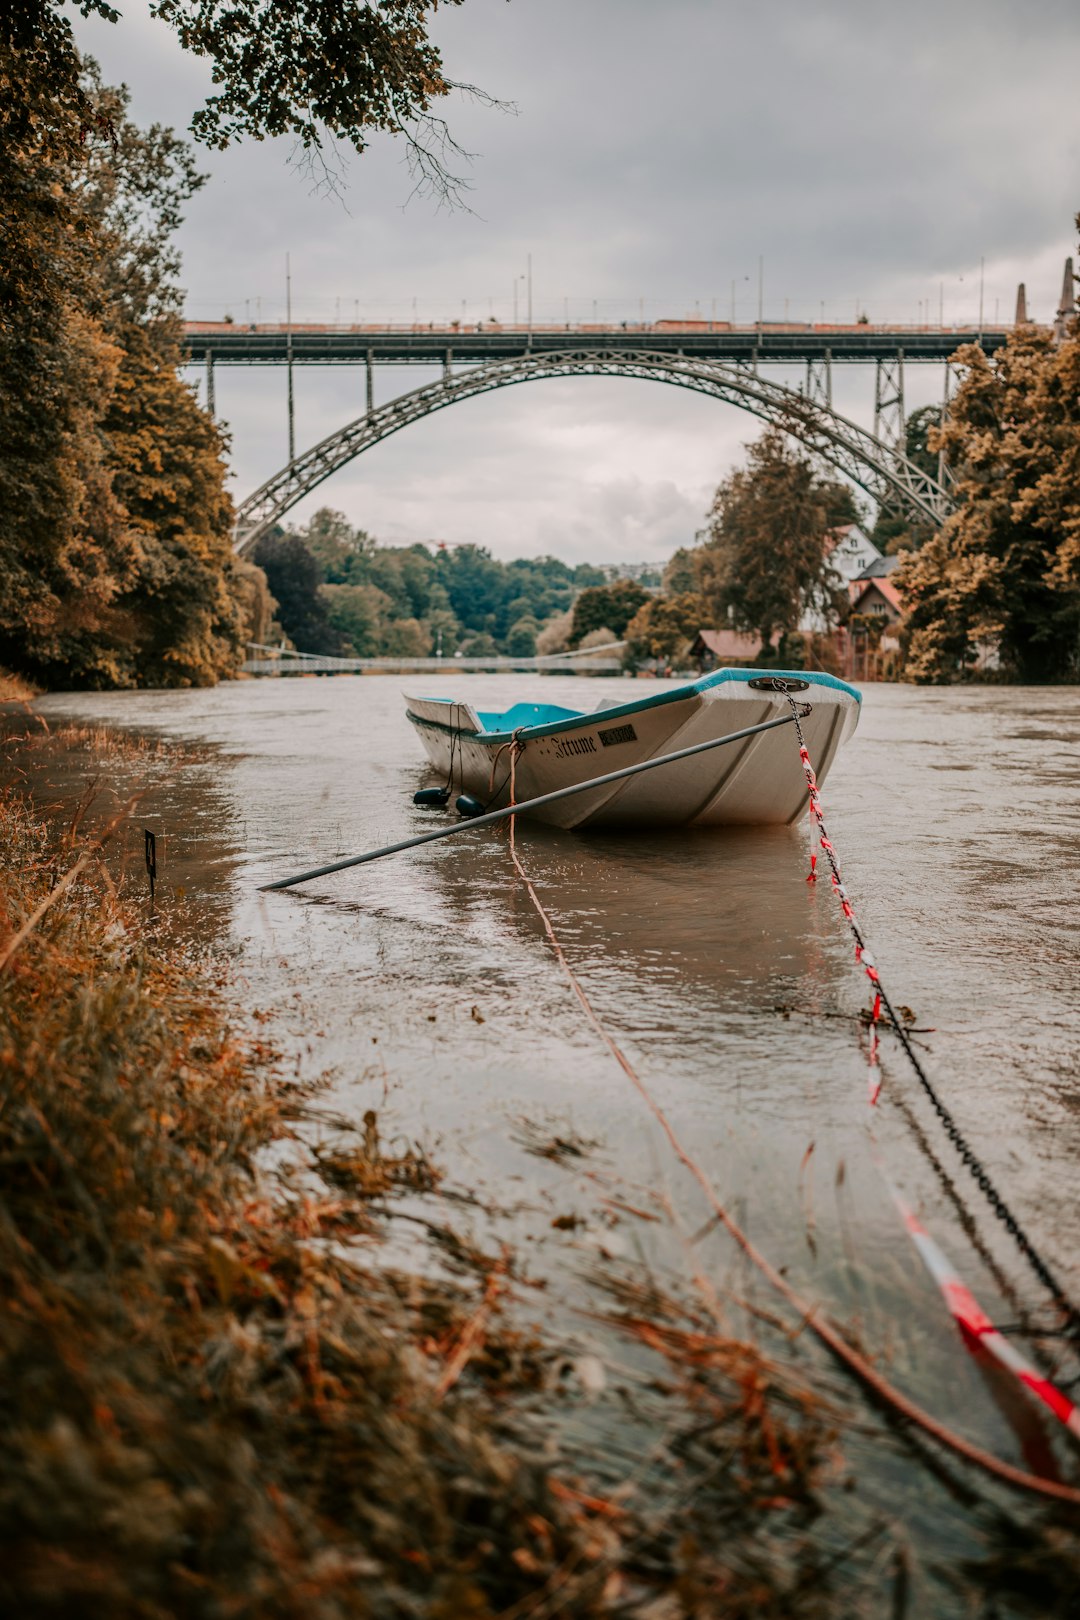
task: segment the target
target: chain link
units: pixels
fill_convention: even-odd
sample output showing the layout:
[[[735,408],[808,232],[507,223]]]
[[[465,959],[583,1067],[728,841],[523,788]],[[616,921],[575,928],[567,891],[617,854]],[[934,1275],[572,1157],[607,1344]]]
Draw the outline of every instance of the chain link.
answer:
[[[846,895],[832,844],[827,833],[816,783],[802,729],[800,708],[785,687],[778,681],[792,710],[795,729],[810,791],[812,813],[820,830],[820,843],[831,870],[833,883],[844,903],[844,914],[856,943],[859,960],[868,959],[864,965],[892,1026],[924,1092],[937,1115],[949,1140],[991,1207],[1065,1317],[1067,1335],[1080,1343],[1080,1311],[1070,1300],[1055,1275],[997,1189],[984,1165],[969,1144],[947,1105],[942,1101],[914,1049],[907,1031],[892,1005]]]

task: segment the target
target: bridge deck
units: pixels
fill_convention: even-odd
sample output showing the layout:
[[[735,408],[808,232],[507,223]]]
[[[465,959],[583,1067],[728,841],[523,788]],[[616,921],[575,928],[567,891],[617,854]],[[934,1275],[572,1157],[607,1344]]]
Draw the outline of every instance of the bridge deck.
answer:
[[[440,365],[456,362],[490,362],[529,353],[544,354],[596,346],[614,354],[623,349],[759,364],[797,364],[829,358],[838,365],[892,359],[900,350],[907,362],[944,362],[963,344],[978,342],[990,353],[1004,345],[1010,328],[937,327],[803,326],[764,323],[761,327],[731,327],[721,323],[671,321],[645,325],[550,327],[434,327],[292,326],[291,355],[295,364],[372,364]],[[286,363],[290,337],[285,326],[229,323],[186,322],[185,335],[192,361],[204,361],[211,354],[214,364],[266,365]]]

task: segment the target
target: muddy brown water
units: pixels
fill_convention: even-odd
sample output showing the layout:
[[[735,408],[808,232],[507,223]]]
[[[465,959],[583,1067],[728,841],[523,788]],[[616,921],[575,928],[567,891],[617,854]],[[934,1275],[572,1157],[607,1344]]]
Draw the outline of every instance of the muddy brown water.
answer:
[[[476,1190],[491,1208],[462,1216],[479,1242],[514,1244],[538,1282],[535,1316],[555,1320],[616,1389],[630,1359],[587,1314],[590,1269],[630,1258],[665,1276],[687,1275],[687,1242],[721,1288],[773,1304],[709,1221],[706,1205],[566,988],[499,832],[480,830],[283,894],[257,895],[259,882],[439,825],[443,814],[414,808],[411,793],[432,780],[403,712],[402,690],[451,692],[448,677],[263,680],[196,692],[51,695],[36,706],[54,730],[71,721],[200,745],[197,758],[148,793],[140,819],[159,833],[164,907],[182,895],[185,913],[235,951],[241,987],[304,1075],[332,1071],[334,1106],[353,1115],[375,1106],[386,1131],[421,1140],[459,1186]],[[1077,1480],[1078,1455],[1033,1404],[966,1351],[904,1234],[869,1148],[866,1056],[856,1020],[866,989],[828,884],[807,885],[807,828],[569,834],[523,824],[520,853],[594,1004],[724,1198],[775,1264],[857,1333],[899,1386],[970,1438],[1013,1463]],[[869,688],[859,727],[824,786],[825,808],[848,886],[893,998],[914,1010],[927,1065],[983,1161],[1074,1297],[1080,1296],[1080,973],[1080,690]],[[978,1570],[1002,1532],[997,1507],[1030,1522],[1045,1510],[994,1490],[972,1503],[953,1479],[923,1470],[818,1356],[807,1361],[860,1419],[845,1455],[856,1489],[834,1493],[837,1546],[848,1531],[846,1502],[900,1523],[913,1549],[916,1614],[1029,1613],[1023,1604],[983,1610]],[[995,1320],[1051,1323],[1041,1290],[957,1161],[896,1049],[886,1040],[875,1134],[887,1169]],[[530,697],[585,708],[635,690],[624,680],[459,676],[452,693],[488,709]],[[33,753],[29,775],[41,801],[69,811],[91,764],[58,741]],[[596,1392],[579,1402],[580,1440],[614,1479],[643,1439],[589,1409]],[[555,1165],[525,1151],[530,1131],[590,1144],[581,1158]],[[144,771],[138,756],[110,771],[109,789],[122,798]],[[604,1201],[612,1198],[663,1217],[648,1222]]]

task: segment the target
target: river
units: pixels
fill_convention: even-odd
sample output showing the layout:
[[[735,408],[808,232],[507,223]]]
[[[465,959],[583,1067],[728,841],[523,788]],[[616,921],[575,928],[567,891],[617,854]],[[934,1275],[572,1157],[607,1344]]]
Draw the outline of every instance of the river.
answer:
[[[662,1275],[686,1273],[688,1244],[718,1287],[766,1304],[764,1284],[747,1273],[628,1080],[589,1027],[557,966],[499,831],[480,830],[283,894],[257,895],[259,882],[438,825],[442,814],[413,807],[412,791],[430,780],[400,693],[450,684],[421,677],[254,680],[205,691],[50,695],[35,706],[58,735],[33,768],[40,796],[69,807],[88,769],[85,751],[64,753],[63,726],[70,721],[196,745],[191,764],[155,778],[139,820],[158,832],[162,894],[234,951],[241,986],[303,1077],[331,1073],[334,1106],[355,1115],[376,1107],[385,1132],[415,1139],[490,1206],[469,1216],[478,1241],[513,1243],[547,1287],[537,1313],[564,1316],[569,1334],[619,1382],[620,1353],[583,1311],[591,1268],[633,1257]],[[899,1221],[869,1139],[866,1045],[856,1019],[867,992],[828,882],[807,884],[808,829],[568,834],[522,825],[521,857],[596,1008],[746,1230],[798,1288],[848,1325],[895,1383],[981,1446],[1018,1465],[1076,1478],[1076,1461],[1050,1418],[966,1350]],[[824,805],[846,882],[893,998],[912,1008],[925,1063],[987,1169],[1073,1296],[1080,1295],[1078,897],[1080,878],[1080,689],[867,687],[860,726],[824,785]],[[884,1088],[872,1121],[880,1159],[994,1320],[1052,1322],[1040,1286],[960,1165],[893,1043],[883,1042]],[[914,1563],[914,1614],[973,1614],[1002,1521],[869,1425],[868,1408],[845,1392],[864,1423],[847,1451],[862,1509],[903,1520]],[[530,695],[578,708],[629,694],[625,679],[458,676],[453,693],[490,709]],[[136,750],[108,789],[122,799],[147,768]],[[555,1163],[528,1149],[555,1135],[582,1153]],[[964,1560],[973,1586],[962,1593],[939,1570]],[[991,1492],[989,1499],[1033,1520],[1042,1508]],[[808,1349],[833,1390],[839,1375]]]

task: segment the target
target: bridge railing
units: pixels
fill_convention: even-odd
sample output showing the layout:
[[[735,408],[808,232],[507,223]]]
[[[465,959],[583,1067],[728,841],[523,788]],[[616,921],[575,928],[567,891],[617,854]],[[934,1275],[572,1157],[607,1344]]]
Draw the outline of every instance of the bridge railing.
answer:
[[[304,676],[313,674],[376,673],[400,673],[511,672],[545,671],[549,673],[569,672],[590,673],[617,673],[623,668],[619,659],[581,655],[556,665],[544,661],[497,656],[486,658],[372,658],[368,659],[308,658],[303,660],[257,659],[246,660],[240,668],[247,674],[265,676]]]
[[[571,332],[589,335],[643,332],[650,333],[722,334],[841,333],[902,335],[908,333],[945,333],[959,337],[1008,332],[1013,327],[999,322],[946,324],[928,323],[901,323],[768,321],[745,323],[689,319],[666,318],[650,321],[550,323],[537,321],[532,324],[484,320],[472,322],[346,323],[215,321],[186,320],[184,324],[185,333],[196,336],[239,334],[291,335],[316,334],[427,335],[436,333],[451,339],[456,335],[481,333],[533,335]]]

